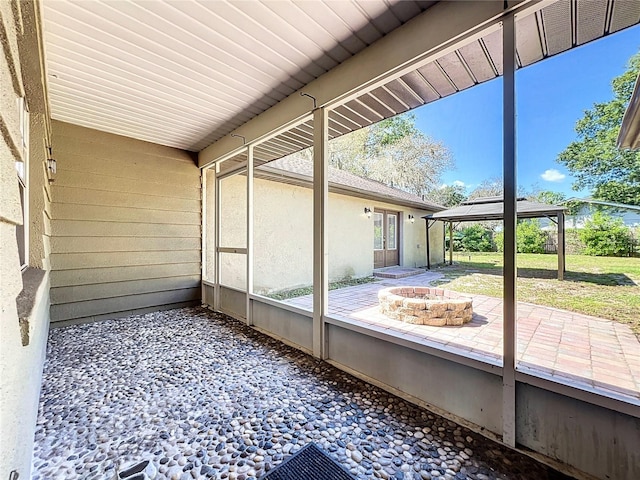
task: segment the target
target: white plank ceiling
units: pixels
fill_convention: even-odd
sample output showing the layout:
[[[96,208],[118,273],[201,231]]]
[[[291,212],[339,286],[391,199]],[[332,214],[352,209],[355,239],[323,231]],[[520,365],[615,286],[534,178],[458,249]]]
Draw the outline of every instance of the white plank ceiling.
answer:
[[[203,1],[43,0],[43,9],[49,92],[53,119],[185,149],[198,151],[342,62],[435,3],[428,1],[371,0],[323,2],[316,0],[297,1],[287,0]]]
[[[44,0],[45,40],[51,110],[55,119],[140,139],[194,151],[201,150],[431,6],[435,2],[404,0],[304,0],[192,1]],[[330,132],[332,138],[500,76],[502,70],[500,32],[495,32],[331,111]],[[517,43],[518,65],[526,66],[640,22],[640,0],[561,0],[532,15],[519,19]],[[306,123],[255,148],[256,160],[267,162],[311,145],[312,127]]]

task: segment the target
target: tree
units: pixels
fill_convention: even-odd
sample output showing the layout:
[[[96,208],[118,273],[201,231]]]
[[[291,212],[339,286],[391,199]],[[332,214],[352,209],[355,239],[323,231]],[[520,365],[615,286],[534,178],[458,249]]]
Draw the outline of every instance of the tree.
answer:
[[[518,221],[516,229],[516,235],[517,253],[544,253],[547,236],[541,228],[538,219],[527,219]],[[498,252],[504,252],[504,232],[501,231],[494,234],[494,242]]]
[[[440,205],[448,207],[457,206],[467,199],[464,186],[460,185],[444,185],[439,188],[432,190],[425,195],[425,199]]]
[[[362,177],[367,178],[422,196],[438,188],[441,183],[441,176],[445,169],[453,165],[451,154],[446,146],[429,138],[416,127],[414,114],[403,114],[384,120],[372,125],[342,136],[329,142],[330,165]],[[297,154],[310,158],[312,153],[308,150]]]
[[[567,200],[566,195],[560,192],[548,191],[541,191],[536,194],[534,199],[538,202],[553,205],[561,205]]]
[[[486,179],[481,182],[469,195],[468,199],[471,200],[479,198],[488,197],[502,197],[504,189],[503,188],[503,183],[501,178],[493,177],[495,178]]]
[[[460,245],[463,251],[470,252],[488,252],[493,250],[492,235],[492,231],[478,224],[474,224],[461,229],[460,241]]]
[[[498,177],[493,177],[484,180],[469,194],[468,199],[471,200],[486,197],[503,197],[504,188],[502,179]],[[520,197],[535,198],[537,195],[537,188],[533,185],[530,191],[522,185],[518,185],[517,190],[517,196]]]
[[[593,197],[602,200],[636,205],[640,205],[640,151],[623,151],[615,147],[622,120],[640,70],[640,51],[628,61],[627,71],[612,80],[613,99],[605,103],[595,103],[592,109],[586,110],[584,115],[576,124],[575,128],[578,139],[570,144],[557,158],[558,162],[564,164],[576,179],[572,187],[575,191],[585,188],[593,188]]]

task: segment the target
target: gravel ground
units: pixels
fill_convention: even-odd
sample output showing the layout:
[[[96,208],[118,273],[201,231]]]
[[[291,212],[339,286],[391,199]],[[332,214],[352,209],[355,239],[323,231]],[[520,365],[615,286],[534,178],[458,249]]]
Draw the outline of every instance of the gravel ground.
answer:
[[[202,308],[187,308],[53,330],[50,334],[36,434],[33,479],[112,479],[116,472],[142,460],[151,460],[158,472],[157,478],[177,479],[216,478],[234,480],[250,480],[260,477],[309,442],[316,442],[359,479],[372,478],[407,480],[561,479],[567,477],[445,419],[409,403],[255,331],[230,318]]]

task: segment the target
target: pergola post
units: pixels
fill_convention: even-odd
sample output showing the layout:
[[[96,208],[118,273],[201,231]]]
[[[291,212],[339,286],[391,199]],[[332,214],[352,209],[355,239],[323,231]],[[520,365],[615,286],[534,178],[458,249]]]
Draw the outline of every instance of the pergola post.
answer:
[[[324,108],[316,108],[313,113],[313,134],[314,138],[313,157],[314,164],[313,169],[313,328],[313,355],[321,359],[325,358],[324,319],[328,309],[328,238],[326,226],[328,203],[328,111]]]
[[[446,227],[444,221],[443,224],[443,263],[446,264]]]
[[[515,377],[517,336],[516,325],[517,310],[516,305],[516,241],[517,201],[516,190],[517,184],[516,161],[515,102],[515,24],[513,13],[506,15],[503,19],[503,135],[504,216],[504,228],[503,313],[503,341],[504,345],[503,364],[502,440],[507,446],[516,447],[516,398]]]
[[[449,265],[452,266],[453,264],[453,223],[451,220],[449,223]]]
[[[563,280],[566,267],[565,262],[565,227],[564,212],[558,212],[557,217],[557,227],[558,231],[557,242],[558,270],[558,280]]]
[[[427,269],[429,270],[431,269],[430,252],[429,229],[430,231],[430,222],[428,218],[425,218],[426,226],[426,251]]]
[[[253,257],[254,229],[254,149],[253,145],[248,145],[247,150],[247,169],[246,173],[247,177],[246,190],[247,214],[246,223],[246,322],[249,326],[253,325],[251,295],[253,292],[253,276],[254,268]]]

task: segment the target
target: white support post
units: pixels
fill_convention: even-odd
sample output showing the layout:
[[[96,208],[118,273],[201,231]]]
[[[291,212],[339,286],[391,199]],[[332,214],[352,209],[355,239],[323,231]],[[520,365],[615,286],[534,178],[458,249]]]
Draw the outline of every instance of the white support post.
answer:
[[[206,178],[206,173],[207,169],[200,169],[201,187],[201,299],[204,300],[205,296],[205,288],[207,288],[202,281],[209,276],[206,268],[207,262],[207,251],[208,253],[207,244],[207,201]],[[203,305],[204,301],[202,301]]]
[[[557,217],[557,245],[558,267],[558,274],[557,276],[558,280],[564,280],[564,274],[566,269],[565,258],[566,249],[565,246],[566,242],[565,237],[565,223],[564,212],[558,212]]]
[[[253,244],[254,238],[253,234],[254,224],[254,148],[252,144],[247,147],[247,157],[248,157],[246,174],[247,178],[246,189],[246,199],[247,203],[246,210],[247,215],[246,222],[246,322],[249,326],[253,325],[251,295],[253,292]]]
[[[514,448],[516,444],[516,405],[515,376],[517,337],[516,320],[517,313],[516,298],[516,279],[517,275],[516,258],[517,189],[515,111],[515,28],[514,13],[509,13],[504,17],[503,26],[503,145],[504,207],[504,254],[503,327],[504,360],[503,371],[503,406],[502,410],[503,428],[503,443]]]
[[[324,318],[328,308],[328,238],[326,228],[328,201],[328,111],[323,108],[314,109],[313,126],[314,143],[313,152],[314,165],[313,190],[313,356],[322,359],[326,358],[324,333],[325,334]]]
[[[214,300],[213,308],[216,312],[220,310],[220,254],[219,250],[221,237],[220,230],[220,226],[221,184],[221,180],[218,176],[220,172],[220,161],[215,166],[215,189],[214,194],[215,198],[214,207],[214,221],[215,223],[214,230]]]

